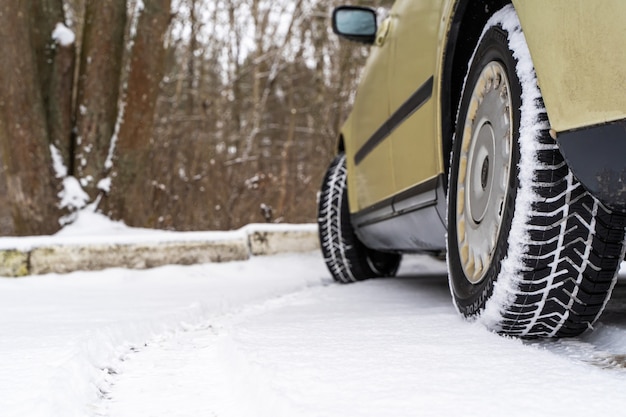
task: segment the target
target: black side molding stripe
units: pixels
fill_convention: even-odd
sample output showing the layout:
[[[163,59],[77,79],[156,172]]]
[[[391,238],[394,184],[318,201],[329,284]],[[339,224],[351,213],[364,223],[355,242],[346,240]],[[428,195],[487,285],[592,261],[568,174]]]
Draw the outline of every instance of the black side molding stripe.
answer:
[[[418,197],[436,190],[443,181],[443,175],[435,177],[370,206],[356,213],[352,214],[353,221],[358,227],[390,218],[408,212],[436,204],[437,200],[425,200],[418,204],[411,204],[412,198]],[[399,208],[404,205],[404,209]]]
[[[431,76],[416,92],[412,94],[410,98],[397,109],[393,114],[367,141],[355,155],[355,164],[358,164],[381,143],[404,121],[414,113],[421,107],[431,98],[433,88],[434,78]]]

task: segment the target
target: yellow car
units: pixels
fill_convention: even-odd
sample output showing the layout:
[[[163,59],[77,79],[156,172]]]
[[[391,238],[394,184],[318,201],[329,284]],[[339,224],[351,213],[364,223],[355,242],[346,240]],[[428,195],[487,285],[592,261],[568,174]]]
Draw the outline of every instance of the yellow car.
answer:
[[[573,337],[592,327],[609,300],[625,250],[626,202],[626,78],[626,3],[620,0],[490,0],[397,0],[385,19],[370,8],[343,6],[333,12],[333,30],[343,38],[371,45],[370,55],[362,76],[351,113],[338,138],[337,155],[323,180],[319,202],[319,231],[323,255],[334,280],[344,283],[396,274],[403,253],[446,253],[452,297],[460,313],[499,333],[524,337]]]

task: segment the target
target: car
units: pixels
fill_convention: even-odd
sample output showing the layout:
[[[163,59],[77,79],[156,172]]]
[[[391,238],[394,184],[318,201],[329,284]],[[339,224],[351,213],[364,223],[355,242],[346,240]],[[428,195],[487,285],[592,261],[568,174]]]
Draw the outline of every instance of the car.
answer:
[[[340,130],[335,155],[323,179],[318,204],[319,236],[324,259],[334,280],[345,283],[395,275],[405,253],[446,255],[452,299],[459,313],[497,333],[524,338],[576,336],[593,327],[611,295],[625,250],[626,202],[626,95],[622,91],[626,81],[626,53],[621,44],[626,35],[626,3],[615,0],[600,3],[587,0],[488,0],[397,0],[384,20],[371,8],[345,5],[333,10],[332,23],[335,34],[370,47],[350,114]]]

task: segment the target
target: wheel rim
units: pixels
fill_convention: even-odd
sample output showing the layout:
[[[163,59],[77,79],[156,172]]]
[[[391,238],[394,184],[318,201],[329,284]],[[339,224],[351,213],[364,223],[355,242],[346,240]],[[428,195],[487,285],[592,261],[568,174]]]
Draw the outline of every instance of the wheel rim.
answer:
[[[469,104],[462,137],[457,184],[456,214],[457,240],[461,262],[466,278],[474,285],[483,280],[492,262],[499,237],[503,215],[509,190],[509,179],[511,168],[513,139],[511,125],[512,116],[510,92],[510,87],[505,68],[498,62],[493,61],[486,65],[475,84]]]

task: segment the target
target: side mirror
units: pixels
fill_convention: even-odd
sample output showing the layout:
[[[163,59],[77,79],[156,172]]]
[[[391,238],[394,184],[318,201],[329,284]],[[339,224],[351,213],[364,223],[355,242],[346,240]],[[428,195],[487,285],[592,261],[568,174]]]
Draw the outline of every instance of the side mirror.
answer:
[[[377,17],[375,11],[369,8],[354,6],[340,6],[333,11],[332,22],[334,32],[339,35],[349,40],[372,45],[375,41],[378,28],[377,25]]]

